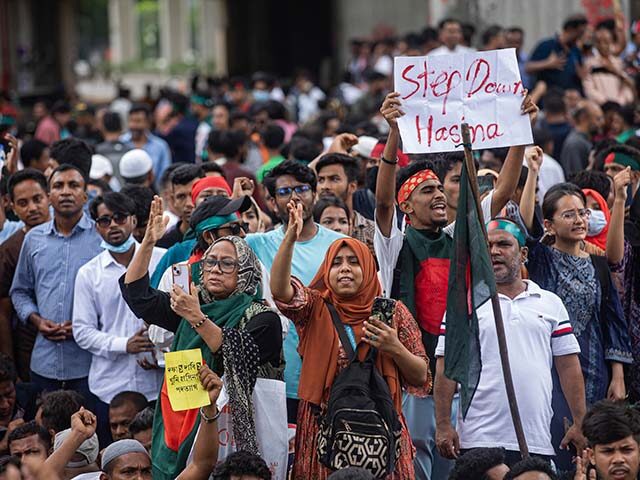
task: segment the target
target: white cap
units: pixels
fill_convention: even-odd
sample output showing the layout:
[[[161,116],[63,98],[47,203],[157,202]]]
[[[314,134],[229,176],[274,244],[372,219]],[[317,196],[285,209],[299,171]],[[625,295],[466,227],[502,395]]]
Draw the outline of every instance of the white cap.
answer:
[[[378,143],[378,139],[374,137],[368,136],[360,136],[356,145],[352,147],[352,151],[353,151],[362,156],[370,158],[372,154],[373,150]]]
[[[141,149],[134,149],[125,153],[120,160],[119,167],[119,171],[121,176],[126,179],[134,178],[143,176],[152,170],[153,163],[151,158],[147,152]]]
[[[106,157],[102,155],[98,154],[92,155],[92,160],[90,172],[90,178],[95,180],[100,179],[106,175],[113,176],[113,167],[110,160]]]

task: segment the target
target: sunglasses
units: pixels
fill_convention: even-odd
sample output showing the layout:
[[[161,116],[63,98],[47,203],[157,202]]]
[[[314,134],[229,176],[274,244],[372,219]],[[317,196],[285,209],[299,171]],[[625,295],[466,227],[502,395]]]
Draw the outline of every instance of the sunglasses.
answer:
[[[304,184],[305,185],[300,185],[293,187],[283,187],[275,189],[276,196],[282,198],[286,198],[291,196],[294,191],[298,196],[306,196],[311,190],[311,186]]]
[[[235,236],[239,235],[241,231],[247,234],[248,230],[248,223],[232,223],[232,224],[219,227],[212,230],[216,236],[221,236],[217,232],[224,230],[228,230],[231,235]]]
[[[96,219],[96,223],[99,227],[103,228],[107,228],[111,225],[112,219],[118,225],[122,225],[126,223],[126,222],[130,216],[129,214],[119,212],[115,212],[112,216],[105,215],[100,217]]]

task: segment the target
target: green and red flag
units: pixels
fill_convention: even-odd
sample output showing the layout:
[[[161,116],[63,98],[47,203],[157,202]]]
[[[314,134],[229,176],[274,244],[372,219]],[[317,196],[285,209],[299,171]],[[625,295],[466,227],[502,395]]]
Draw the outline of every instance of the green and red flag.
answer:
[[[446,316],[445,345],[445,376],[461,385],[461,410],[465,418],[479,382],[482,367],[481,360],[478,319],[475,311],[496,293],[496,284],[485,235],[480,206],[473,192],[471,182],[476,182],[475,171],[471,177],[467,167],[467,162],[463,162],[460,184],[460,191],[453,240],[453,253],[450,267]]]

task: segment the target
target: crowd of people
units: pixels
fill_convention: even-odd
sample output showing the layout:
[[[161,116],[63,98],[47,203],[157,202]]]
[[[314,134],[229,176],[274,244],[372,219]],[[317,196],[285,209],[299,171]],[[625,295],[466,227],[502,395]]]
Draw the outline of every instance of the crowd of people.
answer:
[[[325,92],[307,71],[298,72],[291,83],[261,71],[248,78],[193,78],[189,87],[167,88],[134,101],[122,84],[114,101],[96,106],[68,98],[36,102],[30,112],[13,104],[9,95],[0,96],[0,421],[0,479],[167,479],[489,479],[636,480],[640,465],[640,331],[640,21],[627,24],[621,15],[591,26],[583,15],[566,18],[558,35],[540,41],[527,56],[522,28],[491,26],[475,38],[475,28],[448,17],[436,27],[397,38],[355,39],[342,82]],[[534,144],[474,151],[488,249],[496,281],[514,388],[529,454],[524,456],[512,422],[491,302],[476,308],[482,368],[471,405],[461,411],[457,383],[446,376],[446,351],[459,349],[447,333],[447,296],[461,181],[465,181],[463,153],[403,154],[398,119],[404,115],[401,98],[392,88],[394,55],[437,55],[485,50],[514,47],[523,81],[522,114],[530,119]],[[164,353],[196,349],[203,358],[196,378],[210,405],[177,410],[172,396],[174,379],[166,372]]]

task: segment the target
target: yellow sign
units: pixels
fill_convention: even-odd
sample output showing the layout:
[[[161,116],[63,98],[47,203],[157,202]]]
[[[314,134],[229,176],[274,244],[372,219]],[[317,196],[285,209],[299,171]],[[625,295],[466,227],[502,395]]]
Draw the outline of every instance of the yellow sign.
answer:
[[[192,349],[165,353],[165,379],[167,386],[167,390],[171,406],[173,411],[179,411],[197,408],[203,406],[211,405],[208,393],[204,389],[199,378],[199,370],[202,364],[202,354],[200,349]]]

